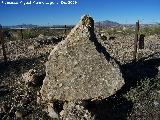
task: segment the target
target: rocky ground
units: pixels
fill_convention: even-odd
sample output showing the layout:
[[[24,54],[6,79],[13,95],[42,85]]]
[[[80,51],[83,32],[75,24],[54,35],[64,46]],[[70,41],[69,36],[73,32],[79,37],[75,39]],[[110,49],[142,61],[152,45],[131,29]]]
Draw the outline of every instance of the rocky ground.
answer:
[[[32,39],[21,41],[14,42],[14,41],[9,42],[6,44],[7,48],[7,53],[8,61],[7,65],[4,63],[1,55],[0,72],[0,104],[0,118],[5,119],[17,119],[15,118],[29,119],[33,118],[34,119],[48,119],[45,114],[42,110],[41,106],[37,104],[37,91],[41,88],[39,88],[43,81],[39,81],[40,79],[44,79],[45,69],[45,63],[50,52],[54,47],[56,45],[52,44],[47,45],[43,44],[40,45],[37,41],[41,39],[42,38],[35,38],[37,39]],[[32,78],[31,74],[33,73],[35,75],[35,72],[38,72],[37,76],[34,76],[35,78]],[[37,82],[31,80],[38,78]],[[31,78],[26,78],[25,75],[29,77]],[[29,71],[32,72],[32,73],[29,73]]]
[[[132,120],[136,119],[143,120],[160,120],[160,84],[159,82],[160,78],[159,71],[160,61],[159,57],[160,47],[159,43],[160,41],[159,37],[157,35],[145,37],[145,49],[138,51],[140,55],[136,63],[132,63],[133,43],[134,39],[134,35],[125,35],[127,36],[116,35],[114,39],[108,39],[112,36],[107,36],[106,35],[107,39],[103,39],[97,35],[98,40],[115,59],[119,61],[123,76],[125,81],[125,85],[118,91],[113,95],[105,99],[101,100],[86,100],[85,103],[77,103],[77,105],[70,103],[66,104],[61,101],[56,101],[56,105],[54,107],[56,111],[61,116],[66,116],[72,119],[78,118],[77,116],[82,119],[109,120],[121,120],[128,119]],[[38,97],[45,74],[45,64],[51,51],[56,45],[53,41],[57,41],[59,42],[58,38],[48,38],[48,42],[46,42],[47,38],[41,34],[39,37],[22,41],[12,41],[7,43],[7,52],[8,62],[6,65],[3,61],[3,57],[1,53],[0,58],[0,119],[5,120],[23,119],[24,120],[46,120],[51,119],[45,111],[43,106],[37,103],[39,97]],[[56,116],[56,114],[53,110],[51,117],[52,115]],[[62,119],[62,117],[57,116],[57,119]]]

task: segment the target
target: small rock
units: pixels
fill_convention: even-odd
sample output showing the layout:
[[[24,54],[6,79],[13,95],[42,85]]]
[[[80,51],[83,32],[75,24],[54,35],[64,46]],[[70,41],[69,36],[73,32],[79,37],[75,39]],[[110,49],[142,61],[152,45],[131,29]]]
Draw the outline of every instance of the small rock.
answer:
[[[33,77],[36,71],[32,69],[30,69],[30,70],[22,75],[22,77],[26,84],[29,83],[33,82],[34,80],[34,78]]]
[[[61,83],[60,82],[59,87],[62,87],[64,85]]]
[[[16,118],[22,118],[22,113],[20,111],[17,111],[15,112]]]
[[[35,48],[35,46],[34,45],[30,45],[29,47],[28,45],[28,50],[34,50]]]
[[[103,40],[107,40],[108,39],[107,36],[103,35],[101,35],[101,39]]]
[[[41,34],[37,37],[40,39],[44,39],[44,35]]]
[[[22,77],[26,84],[31,85],[36,85],[41,86],[43,84],[43,80],[45,77],[45,72],[41,71],[39,72],[33,69],[30,69],[30,70],[22,75]]]
[[[37,103],[41,103],[41,99],[38,95],[37,98]]]
[[[68,120],[93,120],[93,116],[92,118],[91,113],[88,113],[90,112],[83,107],[83,106],[75,104],[77,103],[70,102],[68,103],[66,103],[63,107],[63,111],[59,114],[61,115],[61,119]]]
[[[159,72],[160,70],[160,65],[158,68]]]
[[[63,116],[65,111],[63,109],[60,113],[60,116]]]
[[[3,104],[1,105],[0,106],[0,113],[5,113],[7,110],[6,106]]]
[[[41,96],[39,90],[37,93],[37,103],[41,103]]]
[[[155,107],[159,106],[159,102],[155,101],[154,102]]]
[[[53,108],[53,104],[49,103],[48,106],[48,114],[51,118],[58,119],[59,120],[59,116],[58,113],[57,114]]]
[[[107,40],[109,36],[109,34],[103,32],[103,33],[100,34],[100,38],[103,40]]]

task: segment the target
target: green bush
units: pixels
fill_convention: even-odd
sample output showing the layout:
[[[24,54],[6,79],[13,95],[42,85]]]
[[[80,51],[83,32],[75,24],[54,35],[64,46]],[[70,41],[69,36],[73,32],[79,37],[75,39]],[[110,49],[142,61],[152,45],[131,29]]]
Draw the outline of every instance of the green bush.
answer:
[[[151,35],[160,34],[160,26],[157,26],[153,27],[146,27],[141,30],[141,32],[147,35]]]

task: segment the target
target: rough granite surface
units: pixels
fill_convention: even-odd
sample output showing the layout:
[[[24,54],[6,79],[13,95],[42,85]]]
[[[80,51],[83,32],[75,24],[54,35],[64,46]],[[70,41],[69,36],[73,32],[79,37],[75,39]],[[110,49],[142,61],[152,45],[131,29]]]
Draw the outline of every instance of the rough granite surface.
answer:
[[[48,62],[46,64],[46,77],[44,81],[43,80],[43,85],[41,89],[41,96],[43,102],[49,102],[53,100],[71,101],[91,99],[99,99],[99,98],[103,99],[108,97],[112,95],[124,85],[124,80],[120,70],[114,59],[110,56],[106,50],[97,40],[94,33],[94,20],[90,17],[86,15],[82,17],[80,21],[72,30],[65,40],[61,42],[54,48],[50,54]]]

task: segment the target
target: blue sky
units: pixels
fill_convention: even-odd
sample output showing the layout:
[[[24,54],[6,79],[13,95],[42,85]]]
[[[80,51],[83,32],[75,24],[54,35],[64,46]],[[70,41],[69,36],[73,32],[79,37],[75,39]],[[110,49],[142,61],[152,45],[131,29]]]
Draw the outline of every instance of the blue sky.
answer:
[[[27,24],[45,25],[64,24],[74,24],[78,21],[79,21],[81,15],[88,14],[93,17],[95,21],[110,20],[115,21],[121,23],[134,23],[139,19],[141,23],[149,23],[160,22],[160,0],[76,0],[78,4],[74,5],[50,5],[52,6],[46,5],[26,5],[28,6],[20,5],[8,5],[0,4],[0,14],[1,14],[0,20],[0,24],[4,25],[8,25]],[[39,0],[37,1],[46,2],[51,2],[51,1],[60,3],[61,0]],[[7,1],[14,1],[18,2],[22,1],[24,2],[28,0],[9,0]],[[3,0],[5,3],[7,0]],[[2,0],[0,0],[0,3],[1,3]],[[62,1],[66,1],[68,0],[64,0]],[[33,3],[34,0],[32,0]]]

